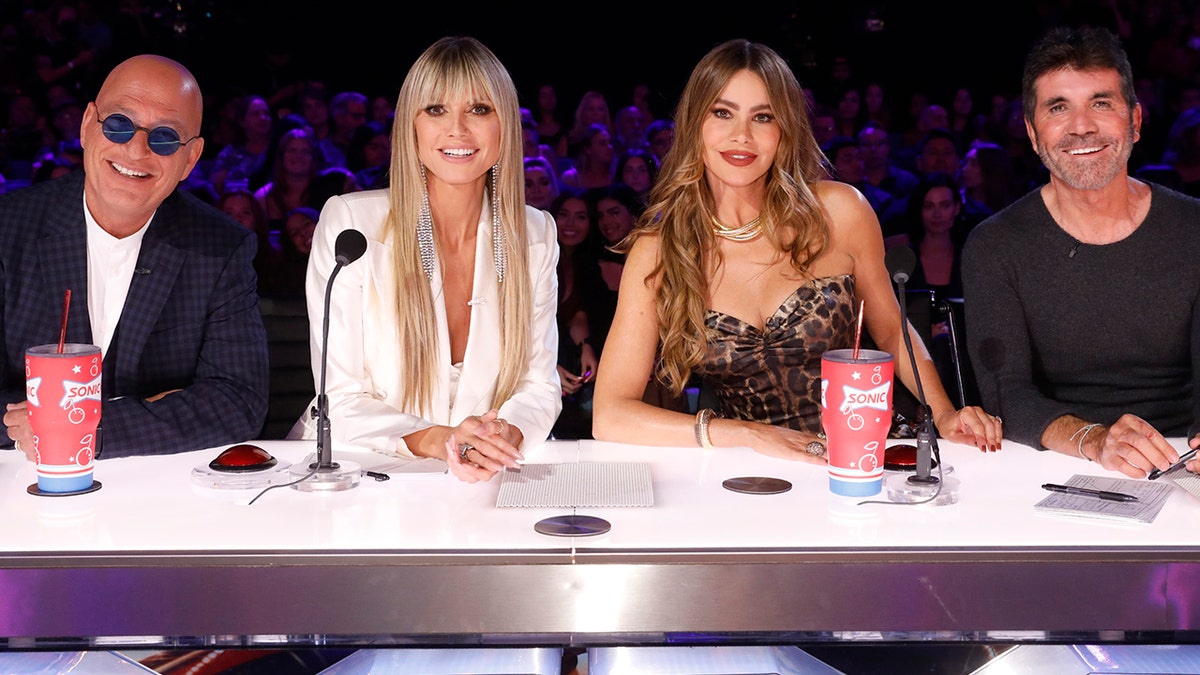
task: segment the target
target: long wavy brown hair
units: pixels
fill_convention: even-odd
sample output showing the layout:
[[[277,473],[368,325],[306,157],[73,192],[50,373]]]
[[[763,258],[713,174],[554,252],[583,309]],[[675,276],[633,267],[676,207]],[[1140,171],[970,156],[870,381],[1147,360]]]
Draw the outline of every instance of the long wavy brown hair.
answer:
[[[799,275],[807,275],[810,265],[826,250],[829,238],[826,216],[812,189],[817,182],[828,177],[823,155],[812,134],[806,100],[800,85],[784,59],[767,46],[738,38],[718,45],[696,65],[684,89],[675,113],[676,139],[665,159],[649,200],[651,204],[620,248],[626,251],[639,236],[658,235],[660,242],[660,259],[645,282],[650,285],[659,280],[655,300],[660,342],[660,355],[654,375],[676,395],[683,391],[694,368],[703,360],[708,336],[704,321],[712,277],[722,263],[710,224],[717,211],[703,161],[702,127],[718,97],[733,76],[742,70],[753,73],[763,80],[781,133],[776,158],[766,177],[765,194],[760,213],[765,235],[777,243],[780,255],[787,255]]]

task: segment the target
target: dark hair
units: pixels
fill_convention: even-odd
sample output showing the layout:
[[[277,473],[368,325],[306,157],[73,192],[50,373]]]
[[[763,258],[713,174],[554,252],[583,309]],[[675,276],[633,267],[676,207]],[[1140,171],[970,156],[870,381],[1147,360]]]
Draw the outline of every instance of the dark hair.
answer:
[[[647,125],[646,136],[648,140],[652,139],[656,134],[666,130],[674,130],[676,125],[672,119],[666,118],[660,118],[654,120]]]
[[[247,137],[245,133],[244,122],[247,114],[252,103],[260,100],[268,104],[269,109],[271,106],[266,96],[254,93],[248,93],[237,97],[234,103],[236,144],[241,145],[247,142]]]
[[[573,157],[577,160],[581,158],[586,151],[590,149],[592,143],[595,137],[603,133],[611,135],[610,129],[603,124],[597,123],[593,123],[584,128],[573,153]]]
[[[924,236],[923,211],[925,199],[929,192],[936,188],[943,187],[949,189],[953,197],[959,204],[959,213],[956,217],[951,233],[951,237],[957,248],[961,248],[967,233],[962,211],[963,199],[953,176],[943,172],[932,172],[921,179],[913,190],[906,196],[906,218],[910,244],[915,247],[920,243]]]
[[[1125,52],[1116,36],[1106,28],[1087,26],[1081,28],[1059,27],[1050,30],[1033,46],[1026,59],[1022,81],[1022,96],[1023,112],[1026,119],[1033,120],[1037,104],[1035,86],[1037,79],[1048,73],[1066,69],[1072,69],[1081,71],[1116,70],[1119,76],[1121,95],[1131,109],[1137,104],[1132,68]]]
[[[995,143],[975,141],[967,151],[974,150],[983,183],[983,203],[995,212],[1012,202],[1017,197],[1011,160],[1002,147]]]
[[[623,172],[626,165],[630,159],[637,158],[641,158],[646,165],[649,175],[651,188],[657,180],[660,166],[658,160],[652,152],[644,148],[629,148],[622,152],[617,160],[614,173],[614,180],[619,181],[623,181]]]
[[[357,173],[367,168],[365,157],[365,147],[377,136],[387,137],[390,145],[390,133],[383,125],[372,120],[368,120],[354,130],[346,152],[346,168],[352,172]]]
[[[653,144],[655,137],[661,133],[668,131],[674,131],[676,127],[674,120],[667,118],[659,118],[649,123],[646,129],[645,136],[648,145]]]
[[[318,174],[319,156],[315,134],[306,127],[290,129],[281,136],[271,156],[271,179],[268,183],[272,186],[267,190],[266,200],[274,203],[280,212],[286,213],[287,208],[284,202],[284,194],[287,188],[286,183],[287,171],[284,160],[289,142],[293,140],[297,140],[307,145],[311,153],[311,160],[308,176],[310,185],[305,191],[303,199],[307,199],[312,183]]]
[[[594,261],[597,252],[601,246],[601,237],[598,230],[595,203],[587,189],[570,186],[564,186],[553,200],[549,212],[557,221],[559,211],[566,202],[573,199],[581,201],[585,206],[589,223],[587,235],[581,243],[572,250],[560,252],[558,271],[560,282],[566,266],[573,266],[578,270],[583,269],[585,265],[592,264],[588,260]]]
[[[589,213],[589,219],[594,220],[593,213],[586,189],[570,186],[565,186],[560,189],[559,193],[554,199],[551,204],[550,211],[551,215],[557,217],[557,213],[566,201],[573,199],[577,199],[588,205]]]
[[[827,170],[830,176],[836,180],[845,180],[837,172],[836,165],[838,153],[845,148],[859,148],[860,144],[856,137],[841,135],[837,135],[832,138],[821,148],[827,162]]]
[[[924,151],[925,147],[934,140],[941,139],[948,140],[954,147],[961,156],[961,152],[958,146],[957,140],[953,133],[944,128],[938,127],[928,130],[919,140],[917,148],[918,154]]]
[[[612,199],[624,205],[631,213],[636,221],[646,209],[646,205],[644,201],[635,189],[619,181],[602,187],[593,188],[587,192],[586,196],[593,209],[598,211],[598,205],[601,199]]]

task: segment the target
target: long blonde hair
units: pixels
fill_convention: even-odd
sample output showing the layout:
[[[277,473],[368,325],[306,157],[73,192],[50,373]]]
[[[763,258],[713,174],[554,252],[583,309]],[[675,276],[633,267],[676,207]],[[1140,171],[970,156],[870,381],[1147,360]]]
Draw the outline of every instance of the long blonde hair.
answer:
[[[677,132],[649,198],[650,205],[621,247],[625,251],[637,237],[652,233],[660,238],[660,258],[645,283],[660,281],[655,300],[661,349],[655,375],[675,394],[682,392],[694,368],[705,358],[707,333],[704,322],[711,277],[721,263],[710,224],[716,213],[714,199],[704,174],[702,127],[720,93],[735,74],[745,69],[763,80],[780,130],[778,152],[766,177],[765,194],[760,214],[765,236],[772,238],[801,275],[807,274],[810,264],[824,252],[830,240],[825,213],[812,189],[816,182],[828,177],[822,153],[812,134],[806,101],[798,81],[783,58],[766,46],[739,38],[719,44],[697,63],[686,85],[675,113]]]
[[[498,195],[491,195],[491,204],[498,205],[508,265],[500,289],[500,326],[501,364],[493,406],[498,407],[514,393],[528,364],[532,300],[524,203],[523,137],[517,92],[508,72],[492,51],[472,37],[445,37],[426,49],[409,70],[398,96],[393,126],[389,216],[385,225],[394,256],[399,350],[408,360],[401,399],[404,408],[428,413],[437,375],[438,337],[432,292],[422,267],[416,228],[423,197],[426,191],[416,140],[415,121],[419,112],[433,103],[464,95],[493,102],[501,127],[500,158],[493,171]]]

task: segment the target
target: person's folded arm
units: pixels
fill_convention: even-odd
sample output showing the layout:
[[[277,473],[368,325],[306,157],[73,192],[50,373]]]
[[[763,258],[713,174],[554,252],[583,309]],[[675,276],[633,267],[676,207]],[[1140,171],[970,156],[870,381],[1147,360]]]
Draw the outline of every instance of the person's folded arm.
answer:
[[[157,354],[143,353],[143,369],[154,359],[186,358],[193,362],[168,364],[173,375],[136,394],[122,392],[103,402],[101,417],[101,447],[98,459],[132,455],[165,454],[212,447],[256,438],[266,417],[269,377],[267,341],[258,305],[253,263],[257,242],[249,232],[221,265],[206,302],[203,325],[183,327],[182,331],[200,331],[199,353]]]

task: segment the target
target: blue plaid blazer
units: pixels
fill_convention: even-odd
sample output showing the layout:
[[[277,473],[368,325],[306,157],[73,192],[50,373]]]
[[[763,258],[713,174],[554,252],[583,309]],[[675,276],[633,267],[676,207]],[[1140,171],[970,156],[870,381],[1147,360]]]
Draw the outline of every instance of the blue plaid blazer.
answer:
[[[124,308],[103,361],[102,435],[97,458],[180,452],[242,442],[257,436],[265,419],[269,376],[266,336],[259,311],[254,267],[256,237],[217,209],[177,189],[158,209],[145,234]],[[82,207],[83,171],[58,179],[26,187],[0,197],[0,349],[0,396],[5,404],[25,400],[23,351],[30,346],[58,342],[64,292],[72,289],[66,341],[94,344],[88,312],[86,226]],[[145,398],[175,388],[182,390],[149,404]],[[5,432],[0,441],[12,445]]]

